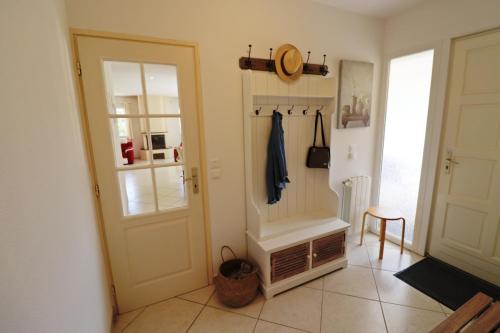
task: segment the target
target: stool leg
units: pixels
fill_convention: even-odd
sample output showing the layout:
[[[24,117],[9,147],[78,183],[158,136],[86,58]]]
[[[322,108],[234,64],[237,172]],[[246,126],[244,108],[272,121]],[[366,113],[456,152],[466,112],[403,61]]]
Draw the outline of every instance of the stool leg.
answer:
[[[402,218],[403,223],[402,230],[401,247],[400,253],[403,254],[404,244],[405,228],[405,220],[406,219]]]
[[[380,243],[379,258],[380,260],[383,259],[384,250],[384,246],[386,229],[386,219],[381,219],[380,234]]]
[[[364,232],[365,226],[365,222],[367,213],[366,211],[363,215],[362,224],[361,232],[360,245],[362,245],[363,241]]]

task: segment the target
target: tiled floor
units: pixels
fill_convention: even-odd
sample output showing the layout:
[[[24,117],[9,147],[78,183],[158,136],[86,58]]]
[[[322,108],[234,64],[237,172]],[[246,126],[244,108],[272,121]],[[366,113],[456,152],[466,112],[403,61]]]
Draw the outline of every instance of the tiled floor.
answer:
[[[258,333],[341,332],[427,332],[438,323],[446,318],[452,311],[394,277],[394,273],[418,261],[421,257],[405,250],[404,254],[400,256],[398,246],[387,241],[383,261],[377,259],[378,239],[374,234],[368,234],[364,246],[358,246],[358,238],[353,236],[348,239],[348,267],[281,294],[267,301],[260,295],[249,305],[243,308],[235,309],[226,307],[219,302],[211,286],[122,315],[116,324],[113,332],[140,333],[174,332],[229,333],[233,332],[240,333],[254,332]]]

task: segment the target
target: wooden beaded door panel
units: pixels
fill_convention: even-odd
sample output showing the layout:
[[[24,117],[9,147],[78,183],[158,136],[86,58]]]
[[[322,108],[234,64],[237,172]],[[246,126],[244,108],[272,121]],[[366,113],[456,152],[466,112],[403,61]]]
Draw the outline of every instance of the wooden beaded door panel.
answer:
[[[312,242],[312,267],[314,268],[324,264],[331,261],[335,260],[344,256],[345,252],[345,232],[334,234],[317,239]]]
[[[76,36],[78,57],[81,65],[81,80],[93,158],[100,195],[100,201],[118,306],[121,313],[163,300],[204,286],[208,284],[203,207],[203,200],[200,190],[200,145],[197,112],[197,94],[196,59],[194,47],[86,36]]]
[[[306,271],[309,269],[310,247],[310,242],[301,244],[271,254],[271,282],[274,283],[287,278]]]

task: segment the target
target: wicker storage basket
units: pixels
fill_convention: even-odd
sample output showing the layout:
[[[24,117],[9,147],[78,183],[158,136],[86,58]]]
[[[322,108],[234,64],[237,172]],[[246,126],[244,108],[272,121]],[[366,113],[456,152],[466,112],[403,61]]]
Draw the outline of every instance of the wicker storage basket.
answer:
[[[223,262],[219,268],[219,274],[214,278],[216,294],[220,301],[224,304],[231,307],[241,307],[247,305],[256,297],[259,283],[257,272],[258,270],[254,264],[244,259],[238,259],[230,247],[224,245],[221,249],[221,257]],[[232,252],[234,259],[226,261],[224,260],[223,253],[224,249],[227,249]]]

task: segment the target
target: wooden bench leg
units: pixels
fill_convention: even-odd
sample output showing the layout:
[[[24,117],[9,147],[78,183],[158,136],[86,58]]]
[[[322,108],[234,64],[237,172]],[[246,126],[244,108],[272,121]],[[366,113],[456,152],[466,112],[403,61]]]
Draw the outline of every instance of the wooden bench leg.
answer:
[[[364,232],[365,226],[366,215],[369,213],[365,212],[363,215],[362,224],[361,232],[360,245],[362,245],[363,241]]]
[[[403,217],[402,219],[403,222],[402,231],[401,246],[400,253],[403,254],[404,246],[405,229],[405,220]]]
[[[379,258],[380,260],[383,259],[384,247],[385,238],[386,228],[386,219],[381,219],[380,234],[380,243]]]

